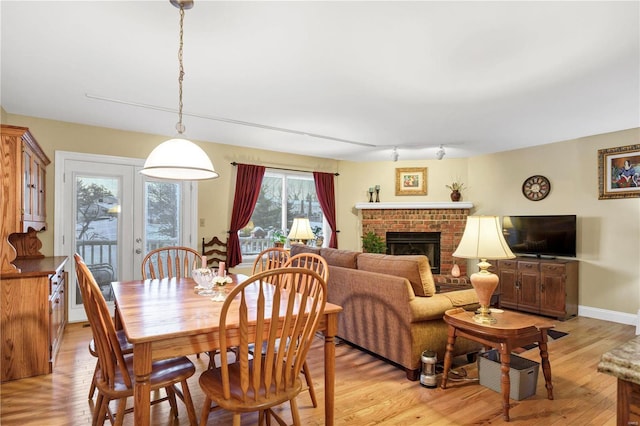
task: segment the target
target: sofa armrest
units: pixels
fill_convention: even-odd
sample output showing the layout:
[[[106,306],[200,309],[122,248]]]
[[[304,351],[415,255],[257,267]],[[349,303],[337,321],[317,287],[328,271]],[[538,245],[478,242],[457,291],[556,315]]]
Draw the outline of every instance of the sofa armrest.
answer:
[[[410,303],[412,315],[412,322],[417,322],[438,319],[442,319],[446,310],[456,307],[471,308],[477,306],[478,302],[477,296],[474,289],[462,290],[436,294],[430,297],[415,297]]]

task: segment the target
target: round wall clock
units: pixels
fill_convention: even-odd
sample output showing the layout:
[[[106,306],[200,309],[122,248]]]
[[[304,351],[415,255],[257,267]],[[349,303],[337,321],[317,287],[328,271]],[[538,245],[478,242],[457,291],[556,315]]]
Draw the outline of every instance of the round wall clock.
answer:
[[[524,196],[528,199],[534,201],[538,201],[544,199],[549,194],[551,187],[549,180],[545,177],[540,175],[535,175],[530,177],[525,180],[522,186],[522,191]]]

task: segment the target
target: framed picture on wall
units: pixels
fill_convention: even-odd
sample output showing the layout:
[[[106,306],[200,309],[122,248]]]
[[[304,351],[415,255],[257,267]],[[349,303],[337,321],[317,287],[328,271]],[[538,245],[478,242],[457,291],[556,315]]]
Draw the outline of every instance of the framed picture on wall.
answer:
[[[640,144],[635,144],[621,147],[609,148],[598,150],[599,197],[599,199],[606,199],[629,198],[640,197]]]
[[[427,195],[427,168],[396,168],[396,195]]]

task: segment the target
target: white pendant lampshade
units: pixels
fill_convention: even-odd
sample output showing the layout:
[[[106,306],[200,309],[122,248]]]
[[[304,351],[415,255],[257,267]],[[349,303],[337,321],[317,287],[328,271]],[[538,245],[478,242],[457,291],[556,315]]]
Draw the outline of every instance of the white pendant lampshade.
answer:
[[[175,138],[166,141],[157,146],[150,154],[146,160],[143,169],[141,173],[148,176],[162,179],[179,180],[201,180],[217,178],[219,175],[214,169],[212,162],[204,151],[197,145],[185,139]]]
[[[182,138],[185,128],[182,121],[183,99],[182,101],[184,72],[183,59],[183,36],[184,10],[193,8],[193,0],[170,0],[171,4],[180,9],[179,38],[179,47],[178,51],[179,65],[178,81],[179,85],[179,105],[178,114],[179,120],[176,126],[178,137],[164,142],[155,148],[146,159],[144,166],[140,173],[154,178],[174,180],[201,180],[218,178],[219,174],[214,169],[212,162],[204,151],[194,143]]]

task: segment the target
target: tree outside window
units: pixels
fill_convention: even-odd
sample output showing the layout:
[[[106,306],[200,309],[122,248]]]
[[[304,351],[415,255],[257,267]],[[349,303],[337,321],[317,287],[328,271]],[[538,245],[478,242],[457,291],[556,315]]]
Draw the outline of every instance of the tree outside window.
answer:
[[[308,173],[281,172],[267,171],[264,176],[257,202],[251,219],[247,226],[239,232],[240,241],[243,259],[247,261],[264,249],[272,246],[278,234],[287,235],[295,217],[304,216],[309,218],[312,229],[324,229],[324,217],[316,195],[315,186],[312,174]]]

